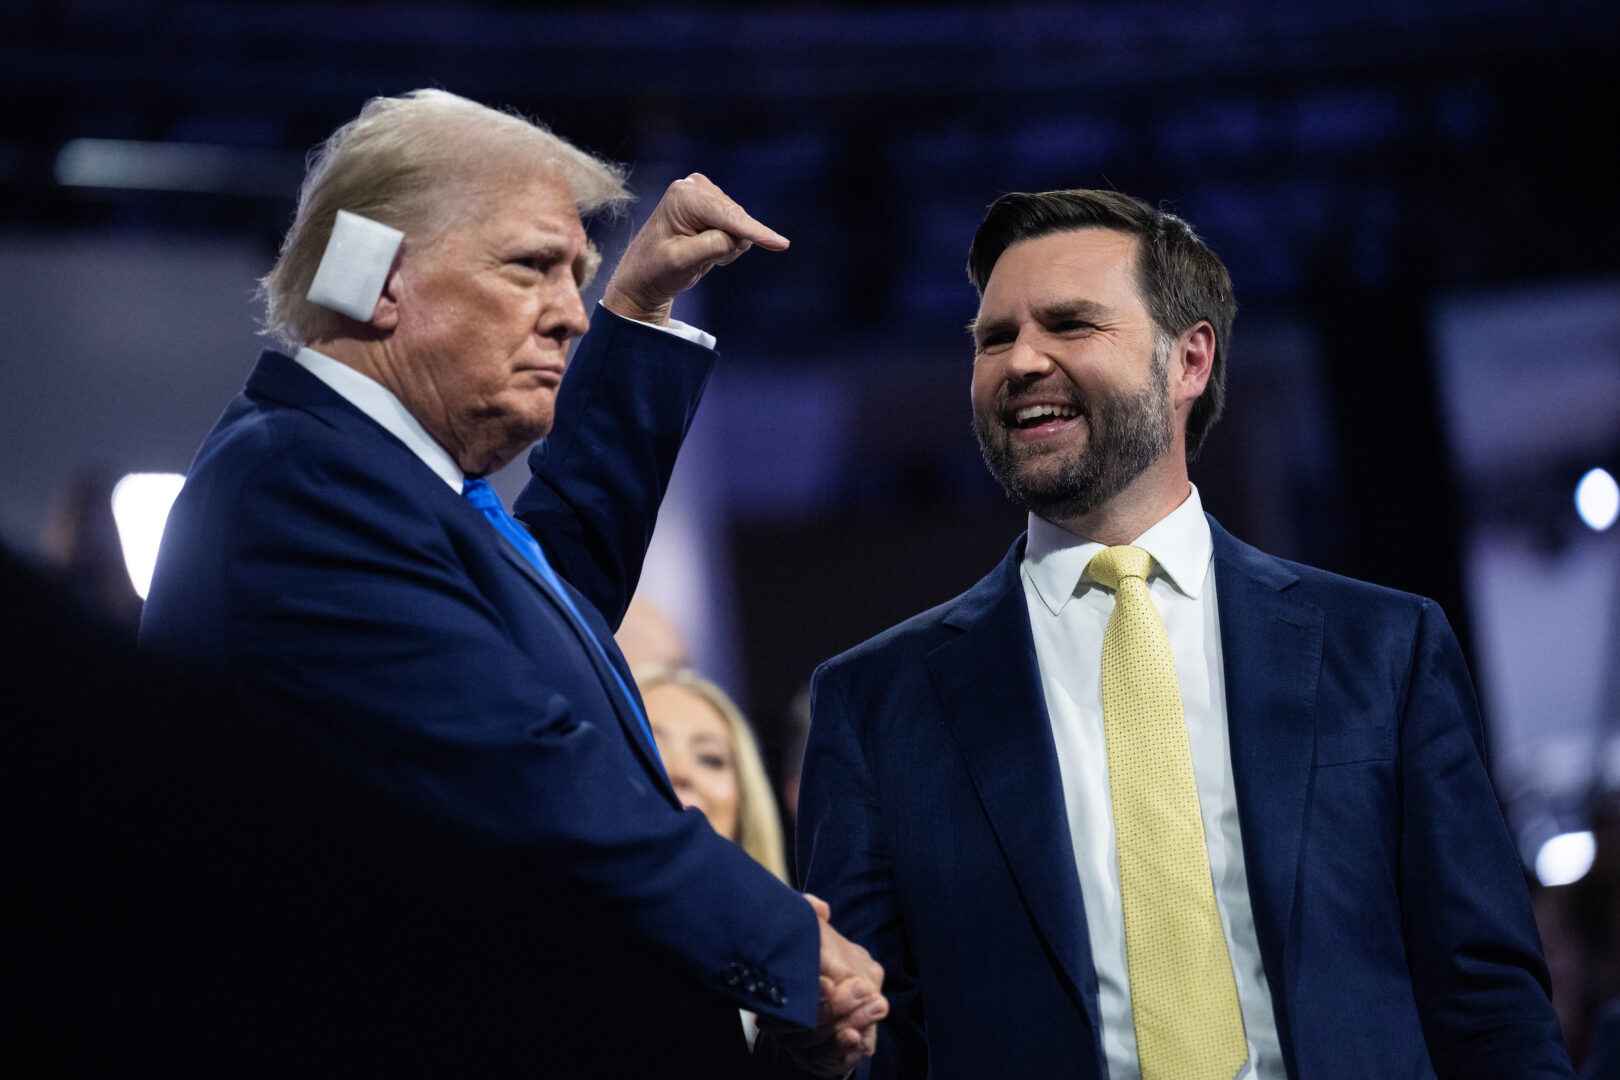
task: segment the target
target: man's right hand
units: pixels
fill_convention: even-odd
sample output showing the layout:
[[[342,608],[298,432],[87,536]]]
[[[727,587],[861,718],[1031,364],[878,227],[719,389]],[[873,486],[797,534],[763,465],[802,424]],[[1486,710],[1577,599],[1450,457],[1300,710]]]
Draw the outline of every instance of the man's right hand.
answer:
[[[888,1003],[881,993],[884,971],[866,949],[842,936],[830,923],[830,909],[823,900],[806,894],[819,919],[821,935],[821,968],[817,1026],[812,1032],[760,1018],[762,1023],[802,1069],[824,1077],[842,1077],[875,1052],[877,1025],[888,1013]]]
[[[644,225],[635,235],[609,282],[602,302],[608,309],[624,317],[660,325],[668,323],[674,297],[692,286],[715,266],[729,264],[755,245],[776,252],[788,248],[789,240],[754,219],[701,172],[672,183]]]

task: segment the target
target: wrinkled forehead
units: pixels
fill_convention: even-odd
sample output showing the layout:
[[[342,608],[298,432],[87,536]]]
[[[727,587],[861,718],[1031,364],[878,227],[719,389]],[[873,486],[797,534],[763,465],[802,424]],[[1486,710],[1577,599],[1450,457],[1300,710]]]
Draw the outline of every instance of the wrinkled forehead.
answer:
[[[407,229],[415,252],[458,252],[462,258],[529,258],[560,259],[576,264],[576,277],[582,285],[593,277],[600,264],[600,254],[587,236],[583,222],[565,184],[542,175],[533,182],[515,181],[454,186],[440,189],[432,214],[414,234]]]

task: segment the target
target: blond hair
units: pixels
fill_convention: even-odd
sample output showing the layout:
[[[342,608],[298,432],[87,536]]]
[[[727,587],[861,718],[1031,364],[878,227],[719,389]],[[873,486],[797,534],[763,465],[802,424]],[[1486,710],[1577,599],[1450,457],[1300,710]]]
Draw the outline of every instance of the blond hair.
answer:
[[[310,157],[295,216],[274,268],[260,281],[259,294],[266,303],[264,330],[294,345],[341,332],[344,317],[305,299],[340,209],[398,228],[407,234],[406,244],[429,242],[460,215],[469,212],[470,197],[498,187],[531,180],[539,170],[567,183],[581,217],[600,210],[617,212],[631,200],[623,169],[576,147],[538,123],[515,113],[500,111],[445,91],[423,88],[398,97],[375,97],[366,102],[359,115],[338,128]]]
[[[651,665],[635,668],[633,675],[643,696],[661,686],[674,686],[684,688],[710,705],[724,721],[729,733],[739,788],[738,833],[736,841],[749,855],[786,883],[791,884],[784,851],[781,822],[773,790],[770,784],[750,725],[736,704],[718,685],[689,669]]]

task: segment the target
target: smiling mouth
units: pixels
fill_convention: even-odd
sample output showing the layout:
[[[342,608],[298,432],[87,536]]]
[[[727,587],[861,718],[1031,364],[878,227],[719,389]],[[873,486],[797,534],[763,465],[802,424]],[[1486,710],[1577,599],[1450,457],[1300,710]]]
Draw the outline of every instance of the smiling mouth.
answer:
[[[1071,422],[1085,415],[1085,411],[1076,405],[1047,403],[1023,406],[1004,413],[1006,425],[1014,431],[1035,433],[1045,430],[1056,430],[1067,426]]]
[[[1029,429],[1050,421],[1072,419],[1080,415],[1080,410],[1076,407],[1064,405],[1034,405],[1017,409],[1013,413],[1013,426],[1022,429]]]

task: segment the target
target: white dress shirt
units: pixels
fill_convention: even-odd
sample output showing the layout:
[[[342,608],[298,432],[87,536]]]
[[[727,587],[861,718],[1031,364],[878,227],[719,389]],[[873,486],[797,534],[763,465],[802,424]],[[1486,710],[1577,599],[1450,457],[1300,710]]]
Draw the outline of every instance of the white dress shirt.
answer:
[[[300,349],[294,357],[295,361],[371,419],[399,439],[458,494],[462,494],[466,478],[447,450],[438,443],[390,390],[353,368],[306,346]],[[716,339],[706,332],[671,318],[667,326],[649,323],[643,324],[672,334],[710,349],[715,347]],[[624,318],[599,305],[599,317],[614,319]]]
[[[1049,712],[1098,985],[1103,1044],[1111,1080],[1140,1080],[1129,988],[1120,887],[1101,702],[1100,665],[1103,635],[1115,598],[1085,573],[1090,559],[1104,548],[1031,514],[1022,576],[1044,696]],[[1164,620],[1177,668],[1216,899],[1229,948],[1249,1049],[1249,1061],[1238,1075],[1256,1080],[1286,1080],[1273,1009],[1259,950],[1246,877],[1230,752],[1211,534],[1195,487],[1186,501],[1132,542],[1152,555],[1157,566],[1149,578],[1149,593]]]

